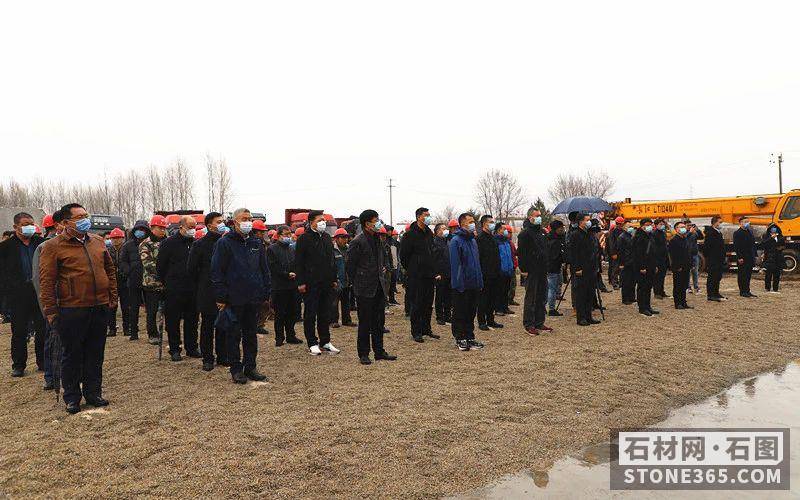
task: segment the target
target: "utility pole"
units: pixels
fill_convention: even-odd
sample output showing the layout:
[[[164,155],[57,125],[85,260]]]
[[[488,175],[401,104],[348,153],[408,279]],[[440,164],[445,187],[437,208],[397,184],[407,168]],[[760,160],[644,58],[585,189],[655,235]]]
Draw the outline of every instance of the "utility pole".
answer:
[[[391,179],[390,177],[388,186],[389,190],[390,214],[390,225],[394,226],[393,225],[393,188],[398,186],[392,184],[392,177]]]
[[[783,157],[782,153],[778,153],[777,159],[777,163],[779,182],[779,194],[783,194],[782,181],[782,167]],[[770,163],[774,163],[776,161],[771,158]],[[774,157],[774,153],[771,153],[769,156]]]

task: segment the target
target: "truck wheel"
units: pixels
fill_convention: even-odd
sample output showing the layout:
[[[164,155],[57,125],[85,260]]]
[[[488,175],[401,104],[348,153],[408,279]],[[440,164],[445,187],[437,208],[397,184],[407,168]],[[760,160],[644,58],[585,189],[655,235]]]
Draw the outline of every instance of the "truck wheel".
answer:
[[[792,274],[800,272],[798,268],[800,264],[800,253],[796,250],[784,250],[784,273],[788,274]]]

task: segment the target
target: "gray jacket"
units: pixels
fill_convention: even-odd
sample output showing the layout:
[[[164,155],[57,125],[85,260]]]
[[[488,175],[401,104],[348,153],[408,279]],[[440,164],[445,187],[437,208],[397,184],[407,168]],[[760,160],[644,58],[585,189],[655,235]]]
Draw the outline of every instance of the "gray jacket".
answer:
[[[350,244],[347,254],[347,273],[352,282],[353,292],[356,296],[373,297],[378,293],[380,287],[381,293],[386,294],[387,288],[383,244],[377,235],[370,235],[363,233],[357,236]]]

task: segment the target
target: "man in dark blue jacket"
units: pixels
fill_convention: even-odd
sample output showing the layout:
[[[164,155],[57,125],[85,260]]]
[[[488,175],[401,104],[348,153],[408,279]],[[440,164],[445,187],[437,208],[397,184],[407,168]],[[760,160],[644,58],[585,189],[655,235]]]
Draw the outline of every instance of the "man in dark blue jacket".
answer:
[[[475,238],[475,220],[473,215],[468,213],[462,213],[458,219],[459,226],[449,244],[451,285],[453,302],[452,332],[459,350],[464,351],[483,348],[483,344],[475,340],[474,325],[478,305],[479,295],[484,285],[477,242]]]
[[[750,229],[750,220],[746,217],[740,217],[739,222],[739,229],[734,232],[733,239],[734,249],[737,255],[738,273],[738,284],[740,296],[747,298],[755,298],[756,296],[750,292],[750,283],[756,256],[756,246],[755,239]]]
[[[435,264],[436,272],[441,278],[436,283],[435,308],[437,324],[444,325],[451,321],[451,311],[452,307],[450,279],[450,269],[448,240],[449,232],[445,224],[439,222],[434,229],[434,236]]]
[[[142,241],[150,235],[150,231],[147,221],[139,220],[134,223],[131,233],[131,238],[124,243],[120,251],[118,271],[128,287],[128,308],[122,312],[128,317],[129,331],[124,333],[129,336],[129,340],[138,340],[140,307],[143,302],[143,292],[142,288],[143,270],[139,247]]]
[[[495,226],[495,222],[492,215],[486,214],[480,218],[480,229],[476,241],[479,250],[480,266],[482,271],[483,285],[478,304],[478,321],[480,330],[486,331],[492,328],[503,328],[503,325],[495,321],[495,307],[496,299],[500,292],[500,282],[501,264],[498,244],[493,234]]]
[[[262,381],[267,378],[256,370],[257,342],[257,315],[259,309],[270,293],[271,283],[263,241],[250,236],[252,229],[252,215],[247,208],[240,208],[234,211],[234,230],[218,240],[214,249],[211,266],[211,279],[214,286],[217,304],[220,314],[230,315],[236,324],[226,332],[226,354],[234,383],[245,384],[247,379]],[[243,350],[243,360],[240,354]]]
[[[290,344],[302,344],[303,342],[296,337],[295,325],[299,312],[297,308],[297,289],[295,268],[295,250],[293,244],[291,229],[287,226],[283,225],[277,228],[277,241],[269,246],[266,252],[272,283],[272,302],[275,312],[274,319],[275,343],[278,348],[286,342]]]
[[[443,278],[436,272],[433,239],[433,233],[428,226],[433,223],[428,208],[420,207],[415,212],[416,222],[412,223],[403,238],[400,251],[400,260],[406,272],[407,280],[407,292],[409,296],[411,328],[412,340],[422,343],[424,335],[438,340],[438,335],[432,333],[431,326],[431,320],[434,296],[435,283]]]
[[[644,218],[640,220],[640,226],[637,230],[633,239],[632,246],[633,264],[635,269],[637,280],[636,296],[640,314],[649,317],[660,312],[652,308],[651,303],[651,296],[653,288],[654,277],[658,269],[657,257],[653,247],[653,242],[652,235],[654,231],[653,221],[649,218]]]
[[[688,240],[688,229],[682,220],[674,224],[675,234],[668,243],[669,258],[673,275],[673,296],[675,308],[679,310],[692,309],[688,304],[686,299],[687,291],[689,287],[689,277],[691,266],[691,252]]]

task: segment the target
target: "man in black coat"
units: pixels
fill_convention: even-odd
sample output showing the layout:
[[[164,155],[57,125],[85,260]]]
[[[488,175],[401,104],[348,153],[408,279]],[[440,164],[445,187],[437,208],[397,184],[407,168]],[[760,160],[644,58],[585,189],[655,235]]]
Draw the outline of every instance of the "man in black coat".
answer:
[[[411,330],[413,340],[417,342],[423,342],[423,336],[427,336],[437,339],[441,337],[432,333],[431,322],[435,283],[441,280],[442,276],[437,274],[434,250],[433,233],[429,227],[432,221],[428,208],[420,207],[415,212],[416,222],[412,224],[403,238],[400,251],[400,260],[406,272],[407,285],[406,290],[409,295]]]
[[[327,232],[323,212],[319,210],[309,211],[307,222],[308,226],[297,240],[295,251],[295,267],[297,288],[302,297],[304,305],[303,319],[305,336],[311,355],[320,355],[324,351],[334,355],[340,352],[330,341],[331,304],[338,285],[338,281],[331,236]]]
[[[568,263],[569,261],[575,285],[572,289],[574,306],[576,311],[577,324],[581,326],[587,326],[601,322],[592,318],[592,310],[596,292],[598,272],[598,254],[596,250],[596,236],[590,232],[591,224],[589,215],[582,214],[575,216],[574,221],[579,225],[571,231],[570,235]]]
[[[704,254],[707,273],[707,300],[720,302],[727,299],[721,295],[719,290],[723,272],[727,267],[726,260],[725,243],[721,232],[722,218],[719,216],[714,216],[711,221],[711,226],[705,227],[704,237],[703,254]]]
[[[266,256],[272,280],[272,302],[275,314],[274,315],[275,345],[279,347],[283,345],[284,341],[290,344],[303,344],[302,340],[296,338],[295,325],[299,312],[297,308],[297,286],[295,269],[295,250],[292,244],[291,230],[288,226],[282,225],[277,228],[277,240],[266,249]]]
[[[651,308],[651,295],[653,287],[654,276],[658,270],[656,258],[653,248],[653,244],[652,235],[654,228],[652,220],[648,218],[643,218],[640,222],[640,226],[637,230],[632,242],[633,246],[633,261],[636,278],[637,289],[636,296],[638,305],[639,313],[649,317],[660,312]]]
[[[40,370],[44,370],[44,340],[45,324],[33,284],[32,266],[34,251],[45,240],[36,234],[36,226],[33,218],[29,213],[21,212],[14,215],[13,220],[14,234],[0,244],[0,296],[5,296],[11,313],[11,339],[12,377],[23,377],[27,362],[28,324],[33,323],[35,334],[34,340],[37,366]]]
[[[620,216],[614,220],[615,227],[608,231],[606,239],[606,248],[609,258],[608,275],[608,279],[614,290],[620,289],[620,267],[619,246],[618,242],[620,237],[625,233],[624,225],[626,220]]]
[[[755,298],[756,296],[750,292],[750,283],[756,256],[756,246],[755,239],[750,229],[750,220],[746,217],[740,217],[739,222],[739,228],[734,232],[733,239],[734,249],[737,255],[738,273],[738,284],[740,296],[747,298]]]
[[[358,324],[357,349],[360,363],[365,366],[372,363],[369,357],[371,349],[376,360],[396,360],[396,356],[390,355],[385,351],[383,341],[384,319],[387,293],[389,285],[386,273],[384,244],[380,239],[378,232],[382,226],[376,211],[367,209],[359,215],[359,220],[363,231],[351,242],[347,252],[346,271],[352,280],[353,291],[357,298],[358,306]]]
[[[779,293],[780,281],[781,275],[785,264],[783,252],[785,248],[785,239],[779,226],[772,223],[762,237],[762,242],[763,258],[762,263],[765,273],[765,290],[770,293]]]
[[[142,281],[143,277],[143,268],[139,248],[140,243],[151,234],[146,220],[137,220],[131,231],[131,238],[123,244],[119,254],[119,265],[118,272],[122,280],[117,283],[125,283],[128,288],[128,305],[127,310],[123,309],[123,314],[127,316],[128,331],[124,334],[129,336],[129,340],[137,340],[139,328],[139,314],[141,305],[143,301]]]
[[[482,216],[479,223],[479,233],[476,239],[477,243],[484,285],[479,297],[477,316],[480,330],[486,331],[492,328],[503,328],[503,324],[496,323],[494,306],[501,291],[500,280],[501,268],[498,244],[493,234],[495,225],[492,215],[487,214]]]
[[[194,358],[201,358],[197,343],[197,329],[198,317],[195,296],[195,278],[188,272],[187,264],[190,250],[193,243],[196,223],[192,216],[183,216],[181,220],[179,230],[161,243],[157,257],[156,270],[158,278],[165,285],[165,307],[164,311],[165,325],[168,334],[169,350],[172,361],[181,361],[181,343],[180,326],[183,321],[183,338],[187,356]]]
[[[446,224],[440,223],[434,227],[434,234],[435,272],[442,278],[436,281],[435,292],[435,307],[437,324],[444,325],[451,321],[451,312],[452,306],[451,297],[450,274],[450,261],[448,243],[447,237],[449,233]]]
[[[687,303],[686,298],[691,267],[691,252],[688,240],[688,229],[684,222],[678,222],[674,224],[675,236],[669,241],[668,248],[671,267],[673,274],[673,296],[675,308],[679,310],[692,309]]]
[[[632,304],[636,302],[636,272],[633,257],[633,234],[635,234],[635,228],[627,225],[627,222],[623,222],[620,228],[624,231],[616,238],[615,249],[617,256],[620,278],[620,283],[622,303],[626,305]]]
[[[557,220],[553,220],[550,224],[550,231],[547,236],[547,262],[548,300],[549,316],[564,316],[556,308],[557,302],[561,293],[561,288],[563,283],[565,256],[565,237],[566,229],[561,221]]]
[[[224,221],[222,214],[215,212],[209,212],[205,217],[204,221],[207,231],[206,235],[193,243],[189,252],[187,264],[187,271],[194,280],[195,298],[196,309],[201,318],[200,335],[200,350],[203,361],[203,371],[211,371],[214,367],[216,350],[216,363],[222,366],[228,366],[225,354],[225,332],[215,328],[218,311],[215,299],[215,295],[211,279],[211,262],[215,244],[222,236]]]
[[[547,241],[542,231],[542,221],[541,212],[532,207],[529,211],[517,241],[517,255],[521,276],[527,276],[523,309],[523,326],[530,335],[538,335],[541,331],[553,331],[545,323],[546,311],[545,307],[548,293],[548,250]]]
[[[668,257],[668,250],[666,222],[662,219],[656,219],[654,222],[655,229],[652,234],[653,249],[657,270],[654,276],[653,291],[653,295],[657,298],[662,299],[669,298],[665,290],[665,280],[669,266]]]

